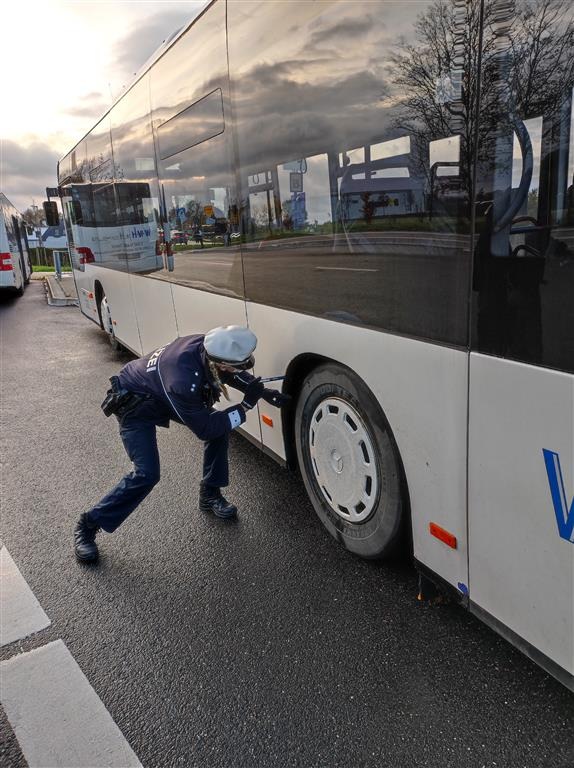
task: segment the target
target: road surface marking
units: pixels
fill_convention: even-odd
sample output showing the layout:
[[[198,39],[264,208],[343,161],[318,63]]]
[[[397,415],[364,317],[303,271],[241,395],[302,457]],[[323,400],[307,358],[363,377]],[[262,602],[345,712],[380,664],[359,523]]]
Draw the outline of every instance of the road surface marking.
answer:
[[[2,704],[27,762],[30,768],[46,768],[50,766],[60,768],[141,768],[140,762],[62,640],[58,640],[42,647],[14,657],[0,664],[2,680]]]
[[[360,268],[340,267],[336,267],[316,266],[314,270],[325,271],[342,271],[365,272],[378,272],[378,269],[370,268]]]
[[[51,622],[41,606],[4,545],[0,551],[0,647],[24,638],[49,626]]]
[[[233,261],[216,261],[205,258],[203,259],[194,259],[194,264],[201,263],[208,265],[216,265],[233,266]]]

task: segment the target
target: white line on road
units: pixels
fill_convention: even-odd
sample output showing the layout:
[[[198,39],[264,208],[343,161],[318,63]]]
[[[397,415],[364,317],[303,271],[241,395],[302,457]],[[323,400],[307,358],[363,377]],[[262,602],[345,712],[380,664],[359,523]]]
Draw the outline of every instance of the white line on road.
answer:
[[[24,638],[49,626],[51,622],[22,575],[7,549],[3,545],[0,551],[0,647]]]
[[[233,266],[233,261],[219,261],[211,260],[207,258],[202,259],[194,259],[194,264],[202,263],[208,265],[216,265]]]
[[[370,268],[360,268],[340,267],[336,267],[316,266],[314,270],[321,271],[342,271],[365,272],[378,272],[378,269]]]
[[[30,768],[141,768],[141,764],[135,754],[65,645],[60,639],[45,646],[14,657],[0,664],[2,676],[2,704]]]

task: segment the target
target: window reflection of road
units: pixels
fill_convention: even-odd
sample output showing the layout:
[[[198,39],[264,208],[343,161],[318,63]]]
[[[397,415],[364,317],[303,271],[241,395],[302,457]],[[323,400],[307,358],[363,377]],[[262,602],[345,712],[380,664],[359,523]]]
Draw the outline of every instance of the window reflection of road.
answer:
[[[459,339],[462,345],[466,336],[466,315],[460,308],[459,293],[467,290],[467,264],[470,237],[464,234],[394,231],[305,236],[199,249],[175,251],[173,271],[151,272],[151,277],[242,299],[241,284],[242,253],[247,299],[259,303],[268,303],[271,294],[275,305],[320,315],[341,321],[401,331],[407,326],[412,334],[422,338]],[[552,283],[559,281],[565,272],[574,269],[574,261],[563,256],[574,252],[574,227],[557,229],[555,235],[566,245],[548,260],[545,277]],[[551,344],[561,317],[567,315],[570,300],[569,282],[565,281],[563,291],[554,292],[545,334]],[[543,284],[541,288],[542,305],[547,305]],[[526,256],[515,261],[526,262],[530,257]]]
[[[304,236],[287,240],[271,240],[204,250],[177,251],[174,255],[174,268],[172,272],[164,270],[149,276],[210,291],[221,290],[221,285],[228,285],[227,295],[238,296],[235,279],[241,270],[241,251],[242,247],[247,299],[257,302],[268,301],[271,285],[274,305],[315,313],[348,322],[362,323],[373,327],[404,328],[406,323],[414,335],[427,336],[429,326],[436,337],[448,338],[454,330],[457,338],[464,339],[466,318],[457,298],[466,288],[469,235],[421,232],[387,232],[370,232],[329,236]]]

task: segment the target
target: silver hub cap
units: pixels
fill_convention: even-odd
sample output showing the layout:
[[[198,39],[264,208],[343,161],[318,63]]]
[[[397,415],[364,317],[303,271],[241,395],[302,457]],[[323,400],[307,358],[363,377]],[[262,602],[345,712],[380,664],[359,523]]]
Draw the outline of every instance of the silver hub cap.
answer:
[[[358,412],[346,402],[338,398],[328,398],[320,403],[314,411],[309,429],[309,442],[312,468],[317,482],[329,506],[343,519],[352,523],[363,523],[372,514],[377,497],[380,480],[375,459],[376,454],[373,442]]]
[[[102,322],[105,330],[110,336],[114,336],[114,331],[110,307],[106,296],[104,296],[101,302],[101,310]]]

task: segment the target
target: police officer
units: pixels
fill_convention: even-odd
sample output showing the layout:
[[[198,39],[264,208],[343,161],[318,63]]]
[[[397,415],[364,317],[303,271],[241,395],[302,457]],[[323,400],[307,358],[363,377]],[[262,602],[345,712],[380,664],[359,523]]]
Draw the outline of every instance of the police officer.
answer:
[[[127,453],[133,464],[133,470],[90,510],[82,514],[74,530],[75,554],[80,561],[93,562],[99,557],[95,537],[100,528],[111,534],[128,517],[150,492],[160,479],[160,466],[156,432],[156,426],[168,427],[171,419],[189,427],[204,443],[203,478],[200,488],[199,509],[223,519],[236,517],[237,508],[223,497],[220,489],[228,485],[228,435],[245,421],[247,412],[262,398],[276,407],[282,407],[290,398],[276,390],[266,389],[261,381],[247,372],[254,364],[253,354],[258,340],[249,328],[237,326],[217,327],[206,334],[182,337],[144,357],[128,363],[112,381],[113,388],[104,404],[111,402],[110,411],[118,418],[120,435]],[[228,399],[228,385],[244,393],[242,403],[218,411],[212,406],[223,396]]]

